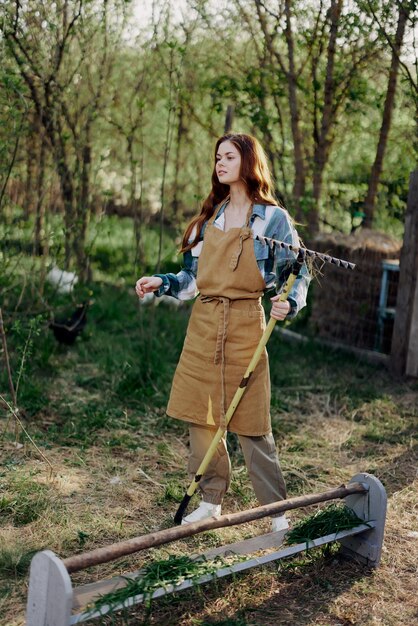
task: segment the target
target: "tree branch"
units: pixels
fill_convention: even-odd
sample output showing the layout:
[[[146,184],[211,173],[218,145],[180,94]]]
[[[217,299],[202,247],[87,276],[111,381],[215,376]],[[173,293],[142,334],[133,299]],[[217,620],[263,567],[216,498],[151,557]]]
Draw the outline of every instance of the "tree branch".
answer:
[[[407,65],[401,60],[400,56],[400,52],[392,41],[391,37],[387,33],[384,27],[381,23],[370,1],[371,0],[366,0],[369,8],[372,15],[379,27],[381,33],[382,33],[390,47],[394,56],[397,58],[400,65],[403,69],[407,75],[408,81],[416,93],[418,93],[418,83],[415,82],[411,74]],[[412,2],[408,3],[406,7],[404,2],[398,3],[399,11],[404,11],[408,19],[410,13],[412,9]]]

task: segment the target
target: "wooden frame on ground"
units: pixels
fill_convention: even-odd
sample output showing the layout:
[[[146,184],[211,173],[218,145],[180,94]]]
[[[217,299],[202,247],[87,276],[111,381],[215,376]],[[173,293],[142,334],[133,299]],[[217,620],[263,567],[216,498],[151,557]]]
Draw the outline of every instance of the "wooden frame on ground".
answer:
[[[37,553],[31,563],[27,609],[27,626],[67,626],[84,622],[112,611],[124,609],[144,601],[143,594],[130,598],[118,607],[103,606],[99,611],[81,610],[100,596],[126,585],[126,578],[136,578],[141,573],[135,572],[126,575],[73,588],[70,573],[98,563],[107,562],[124,555],[155,545],[166,543],[213,528],[220,528],[250,521],[316,503],[343,498],[346,504],[365,523],[349,530],[330,534],[312,541],[310,548],[338,541],[346,554],[376,568],[380,561],[386,515],[387,499],[385,489],[377,478],[369,474],[361,473],[353,477],[347,486],[342,486],[323,493],[293,498],[250,510],[160,531],[148,535],[62,560],[49,550]],[[267,550],[279,547],[283,541],[284,531],[259,536],[211,550],[205,553],[206,558],[224,554],[246,554],[257,553],[257,556],[219,569],[196,580],[187,580],[178,586],[169,585],[154,592],[151,598],[156,598],[222,577],[294,555],[307,549],[306,543],[279,549],[272,552]]]

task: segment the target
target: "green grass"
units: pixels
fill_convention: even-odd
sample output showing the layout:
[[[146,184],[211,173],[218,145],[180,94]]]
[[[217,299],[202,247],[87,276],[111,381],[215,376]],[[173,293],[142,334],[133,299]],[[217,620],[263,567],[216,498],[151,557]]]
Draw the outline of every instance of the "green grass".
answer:
[[[128,431],[153,432],[156,423],[164,430],[164,414],[160,412],[166,403],[172,376],[181,348],[187,322],[189,308],[174,313],[162,305],[158,307],[140,307],[132,289],[96,284],[91,286],[93,302],[88,312],[86,328],[73,346],[69,347],[58,344],[47,327],[43,327],[39,336],[35,338],[32,357],[21,379],[18,398],[19,408],[29,419],[34,418],[33,425],[40,427],[35,437],[43,444],[60,442],[69,445],[89,446],[101,440],[103,433],[121,426]],[[8,339],[13,371],[18,369],[18,346],[24,342],[25,328],[21,329],[19,335],[9,328]],[[117,442],[116,437],[108,439],[108,445],[137,446],[126,436]],[[0,385],[7,389],[6,371],[1,370]],[[42,424],[47,416],[48,427]],[[52,390],[48,397],[47,389]],[[171,430],[172,424],[166,425]]]
[[[158,498],[158,503],[164,505],[164,504],[173,502],[176,503],[180,503],[183,499],[185,491],[184,485],[178,482],[170,480],[166,484],[163,496],[160,498]]]
[[[2,494],[0,497],[0,516],[2,526],[10,522],[15,526],[24,526],[36,520],[46,512],[52,503],[50,491],[48,487],[33,480],[31,476],[11,473],[8,473],[8,478],[0,477],[0,490]]]
[[[0,578],[21,578],[27,575],[33,557],[42,547],[25,551],[20,546],[15,546],[15,547],[8,549],[0,547]]]
[[[326,507],[317,511],[301,520],[292,528],[286,533],[285,541],[289,545],[301,543],[306,543],[308,550],[310,541],[315,539],[335,533],[336,537],[339,531],[351,529],[361,524],[368,523],[358,517],[353,510],[344,505],[332,503]]]

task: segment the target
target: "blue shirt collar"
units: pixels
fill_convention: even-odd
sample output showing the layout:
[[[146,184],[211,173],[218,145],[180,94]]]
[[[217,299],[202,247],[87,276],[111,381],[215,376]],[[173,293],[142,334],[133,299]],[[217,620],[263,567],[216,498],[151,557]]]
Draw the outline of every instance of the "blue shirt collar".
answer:
[[[266,206],[261,204],[255,204],[253,207],[252,215],[255,216],[257,216],[264,220],[265,219],[266,211]]]

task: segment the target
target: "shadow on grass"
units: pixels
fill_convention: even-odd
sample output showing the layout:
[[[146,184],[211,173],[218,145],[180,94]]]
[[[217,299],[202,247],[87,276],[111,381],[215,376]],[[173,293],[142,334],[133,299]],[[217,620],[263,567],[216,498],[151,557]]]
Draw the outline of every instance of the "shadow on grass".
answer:
[[[248,624],[268,626],[288,626],[292,624],[299,626],[307,626],[313,624],[326,624],[326,626],[353,626],[354,622],[341,616],[340,611],[337,616],[334,607],[340,596],[350,591],[356,583],[366,588],[371,584],[374,569],[347,559],[340,554],[336,557],[331,555],[322,559],[315,559],[311,563],[297,560],[280,567],[277,580],[277,587],[269,597],[251,611],[245,615],[250,618]],[[354,623],[364,623],[358,615],[360,621]]]

